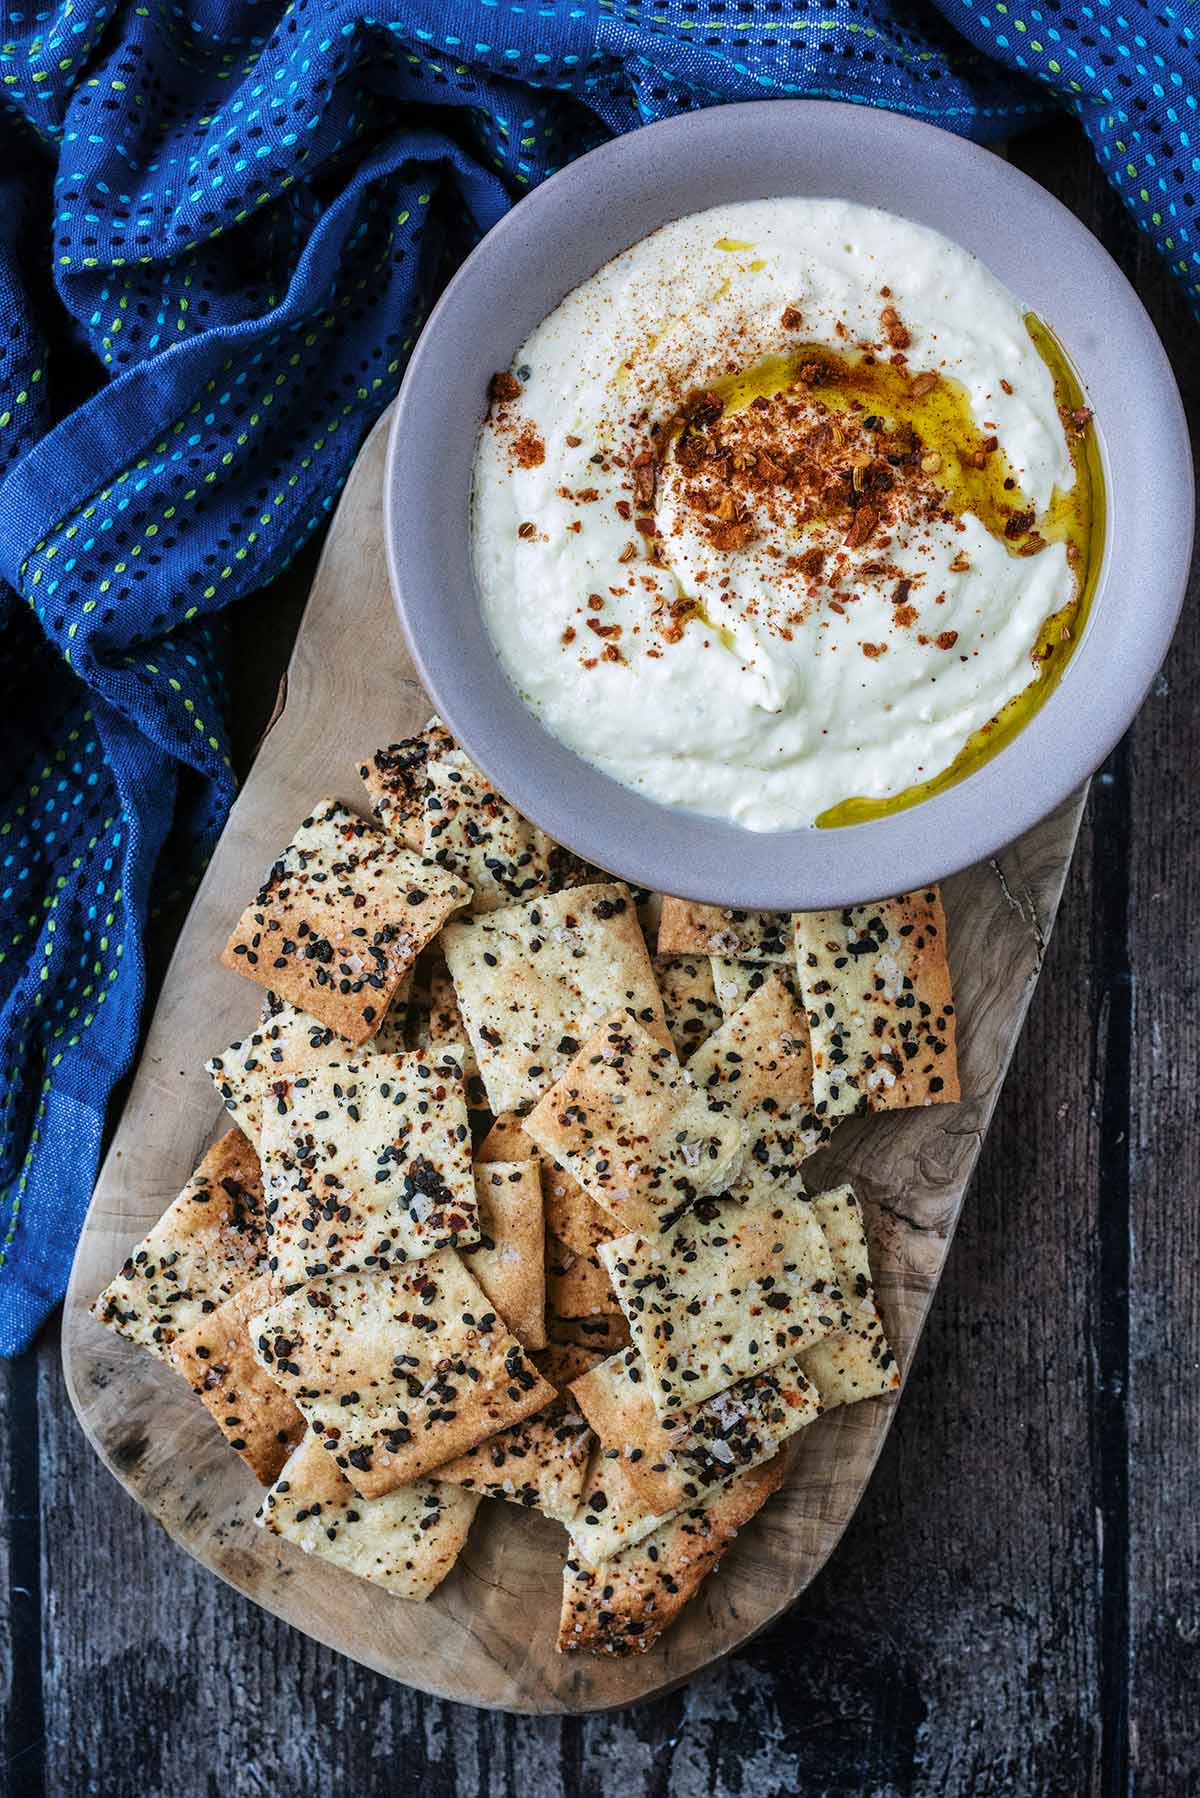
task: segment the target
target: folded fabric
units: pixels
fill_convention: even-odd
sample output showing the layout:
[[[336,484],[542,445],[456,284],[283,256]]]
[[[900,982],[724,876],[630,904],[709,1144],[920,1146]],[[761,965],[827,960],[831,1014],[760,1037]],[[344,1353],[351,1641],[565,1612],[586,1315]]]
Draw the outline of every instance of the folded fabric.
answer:
[[[1198,85],[1196,43],[1174,8],[1022,8],[855,0],[669,0],[658,6],[593,1],[381,0],[370,13],[353,0],[184,0],[170,7],[64,0],[9,18],[0,75],[0,966],[0,1353],[22,1348],[61,1294],[96,1167],[108,1097],[134,1052],[143,998],[143,935],[150,906],[189,888],[211,849],[233,794],[224,685],[225,608],[268,583],[327,518],[366,430],[392,397],[432,296],[455,262],[524,190],[610,134],[718,101],[802,94],[889,106],[986,142],[1023,127],[1059,102],[1078,114],[1126,203],[1196,293],[1189,119]]]

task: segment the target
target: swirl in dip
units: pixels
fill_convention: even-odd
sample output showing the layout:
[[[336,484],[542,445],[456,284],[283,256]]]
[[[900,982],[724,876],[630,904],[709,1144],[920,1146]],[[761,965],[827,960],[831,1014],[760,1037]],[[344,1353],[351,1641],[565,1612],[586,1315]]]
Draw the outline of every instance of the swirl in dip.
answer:
[[[1068,655],[1081,621],[1091,561],[1092,454],[1087,418],[1047,335],[975,258],[929,228],[839,200],[775,199],[717,208],[674,222],[615,258],[547,316],[494,386],[475,466],[472,531],[476,572],[487,624],[511,680],[546,728],[614,778],[656,800],[766,830],[841,821],[896,808],[973,766],[1021,724]]]

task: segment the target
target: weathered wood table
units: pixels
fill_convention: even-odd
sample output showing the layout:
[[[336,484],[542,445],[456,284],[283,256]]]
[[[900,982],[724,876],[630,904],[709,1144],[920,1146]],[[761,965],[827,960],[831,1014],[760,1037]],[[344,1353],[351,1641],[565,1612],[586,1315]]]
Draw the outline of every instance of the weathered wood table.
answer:
[[[0,1366],[0,1719],[6,1768],[0,1794],[163,1798],[324,1793],[584,1798],[619,1788],[629,1798],[766,1798],[796,1792],[986,1798],[993,1794],[1182,1793],[1200,1787],[1200,1525],[1193,1489],[1200,1463],[1200,1007],[1200,834],[1195,793],[1200,754],[1200,591],[1195,591],[1170,659],[1132,734],[1096,781],[1049,958],[903,1404],[871,1488],[834,1560],[793,1611],[748,1650],[672,1696],[632,1711],[582,1721],[504,1718],[421,1698],[315,1646],[196,1568],[117,1487],[86,1445],[65,1400],[54,1327],[22,1361]],[[1138,241],[1070,125],[1021,140],[1013,158],[1073,206],[1131,273],[1166,340],[1195,420],[1200,421],[1200,332],[1148,246]],[[269,711],[311,563],[238,619],[239,726],[248,755]]]

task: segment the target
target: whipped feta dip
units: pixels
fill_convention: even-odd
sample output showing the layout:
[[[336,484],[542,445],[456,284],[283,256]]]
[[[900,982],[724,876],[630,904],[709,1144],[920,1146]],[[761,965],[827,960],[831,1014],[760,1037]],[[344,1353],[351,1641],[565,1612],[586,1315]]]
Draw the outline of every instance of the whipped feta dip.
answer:
[[[1019,303],[975,257],[930,229],[850,202],[782,198],[719,207],[672,223],[613,259],[544,319],[494,386],[475,461],[471,525],[474,565],[486,624],[511,681],[546,728],[616,780],[657,801],[769,831],[813,824],[847,800],[896,800],[940,776],[1044,672],[1046,620],[1067,655],[1081,590],[1080,546],[1062,526],[1077,473],[1070,419]]]

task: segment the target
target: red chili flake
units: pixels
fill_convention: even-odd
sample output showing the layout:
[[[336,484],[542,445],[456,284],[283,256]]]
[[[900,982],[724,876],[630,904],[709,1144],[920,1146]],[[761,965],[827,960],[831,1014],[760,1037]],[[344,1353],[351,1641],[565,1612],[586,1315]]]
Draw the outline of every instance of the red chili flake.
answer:
[[[513,453],[522,468],[531,468],[541,465],[545,459],[545,451],[543,442],[532,424],[526,424],[514,441],[512,447]]]

